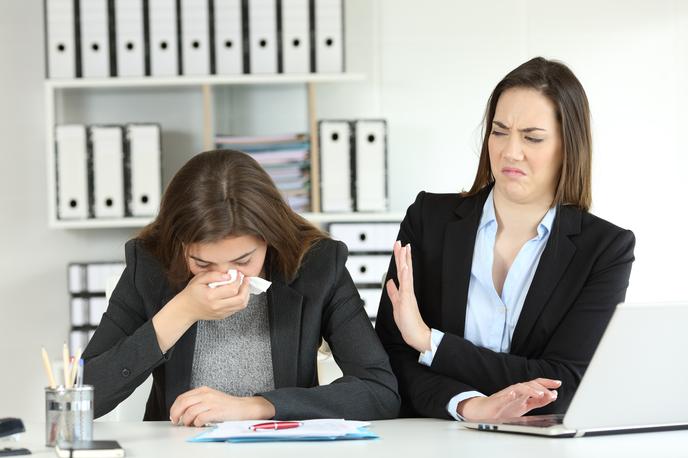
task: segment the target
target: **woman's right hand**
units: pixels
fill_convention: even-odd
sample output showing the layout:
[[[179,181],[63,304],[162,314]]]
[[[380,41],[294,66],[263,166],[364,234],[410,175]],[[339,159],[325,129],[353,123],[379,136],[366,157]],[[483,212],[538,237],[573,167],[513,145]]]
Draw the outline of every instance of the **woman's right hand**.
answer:
[[[227,273],[212,271],[205,271],[194,276],[187,285],[176,297],[185,307],[187,312],[193,321],[206,320],[220,320],[246,308],[249,300],[249,278],[240,273],[234,282],[212,288],[208,287],[209,283],[225,281],[231,279]]]
[[[460,402],[457,408],[457,413],[468,421],[493,421],[502,419],[519,417],[534,409],[546,406],[557,399],[557,390],[561,385],[561,381],[543,378],[539,378],[530,381],[512,385],[488,397],[473,397]]]

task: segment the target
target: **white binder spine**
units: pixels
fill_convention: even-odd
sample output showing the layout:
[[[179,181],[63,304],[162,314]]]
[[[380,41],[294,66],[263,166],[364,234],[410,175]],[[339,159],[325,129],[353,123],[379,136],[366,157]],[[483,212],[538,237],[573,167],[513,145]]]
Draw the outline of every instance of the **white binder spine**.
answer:
[[[109,21],[108,3],[107,0],[80,0],[81,59],[82,75],[85,78],[104,78],[111,76]]]
[[[75,23],[75,17],[74,0],[45,0],[45,7],[47,65],[48,77],[52,79],[65,78],[75,78],[77,74],[77,56],[76,47],[77,41]]]
[[[96,218],[119,218],[124,217],[123,138],[121,126],[92,126],[90,130],[90,138],[92,159],[93,199],[93,213]]]
[[[177,22],[176,0],[149,0],[149,31],[150,35],[149,48],[151,71],[151,76],[173,76],[178,75],[179,71],[178,52],[178,44],[179,36]]]
[[[87,219],[89,211],[88,199],[87,144],[86,127],[82,125],[62,125],[55,128],[56,146],[57,186],[57,199],[58,219]]]
[[[321,196],[322,212],[348,212],[353,211],[351,191],[351,127],[347,121],[319,121],[320,154]]]
[[[244,64],[243,63],[243,25],[242,0],[215,0],[214,7],[215,60],[217,74],[239,74],[243,73]]]
[[[143,0],[115,0],[114,6],[115,22],[115,35],[117,67],[117,75],[121,77],[131,77],[144,76],[145,72],[144,29],[144,21]]]
[[[209,17],[208,0],[180,0],[181,4],[180,14],[181,12],[182,60],[182,71],[184,75],[206,75],[210,74]]]
[[[318,73],[339,73],[344,71],[344,45],[343,22],[343,7],[342,0],[314,0],[315,36],[315,71]]]
[[[387,186],[386,122],[382,120],[359,120],[354,122],[355,128],[355,201],[356,211],[383,212],[388,209]]]
[[[281,31],[282,69],[283,73],[291,73],[304,74],[310,72],[310,4],[309,0],[281,0]]]
[[[129,177],[127,181],[130,185],[129,194],[131,199],[128,205],[128,213],[134,216],[152,216],[156,214],[160,203],[161,183],[161,170],[160,159],[161,155],[160,140],[160,127],[156,124],[128,124],[126,129],[129,157]]]
[[[256,74],[277,73],[278,69],[277,24],[277,9],[276,0],[248,0],[249,36],[249,47],[250,73]]]

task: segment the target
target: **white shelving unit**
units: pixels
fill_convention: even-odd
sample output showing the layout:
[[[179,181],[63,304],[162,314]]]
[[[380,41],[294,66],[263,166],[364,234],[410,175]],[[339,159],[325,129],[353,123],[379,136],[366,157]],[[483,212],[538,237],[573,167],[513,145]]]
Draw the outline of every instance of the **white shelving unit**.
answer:
[[[215,75],[199,77],[167,77],[83,79],[49,80],[44,83],[44,93],[46,112],[46,148],[48,195],[48,215],[49,227],[59,229],[120,228],[144,227],[152,218],[93,219],[79,220],[61,220],[57,219],[56,198],[56,173],[54,127],[60,121],[56,112],[58,97],[67,98],[70,89],[91,89],[177,87],[200,87],[203,100],[203,149],[213,149],[214,124],[213,87],[233,85],[257,85],[304,84],[307,89],[308,118],[311,142],[311,196],[312,208],[320,208],[319,184],[319,160],[317,118],[315,98],[317,85],[321,84],[365,81],[365,75],[360,73],[345,73],[341,74],[306,74],[246,75],[224,76]],[[353,213],[331,214],[314,212],[302,215],[314,223],[380,221],[400,221],[404,215],[393,213]]]

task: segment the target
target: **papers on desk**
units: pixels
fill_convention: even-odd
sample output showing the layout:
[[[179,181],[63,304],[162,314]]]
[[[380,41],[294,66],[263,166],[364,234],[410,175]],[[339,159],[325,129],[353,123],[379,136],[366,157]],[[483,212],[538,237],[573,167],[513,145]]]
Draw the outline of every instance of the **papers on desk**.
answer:
[[[189,439],[188,442],[230,442],[234,443],[249,442],[302,441],[321,441],[367,439],[372,439],[380,437],[366,429],[371,423],[358,421],[349,421],[338,419],[321,419],[317,420],[304,420],[300,427],[280,430],[254,431],[248,428],[258,421],[230,421],[217,424],[211,429]]]

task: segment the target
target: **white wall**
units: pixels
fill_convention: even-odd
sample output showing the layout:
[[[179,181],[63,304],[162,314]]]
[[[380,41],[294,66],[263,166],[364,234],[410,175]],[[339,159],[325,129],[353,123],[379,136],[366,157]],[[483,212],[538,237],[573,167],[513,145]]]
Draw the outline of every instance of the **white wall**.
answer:
[[[391,209],[404,210],[419,191],[452,192],[470,186],[476,166],[481,118],[487,97],[498,80],[512,68],[535,55],[561,59],[572,67],[589,94],[594,120],[594,213],[634,231],[638,241],[629,299],[685,299],[682,264],[688,254],[682,231],[688,221],[682,208],[688,194],[681,182],[688,163],[684,138],[688,92],[682,84],[688,77],[688,4],[679,0],[625,1],[504,0],[493,2],[445,0],[347,0],[347,36],[349,69],[365,71],[370,77],[364,82],[318,87],[318,113],[323,117],[384,117],[389,120]],[[0,271],[0,416],[17,415],[29,420],[41,420],[44,378],[38,355],[41,344],[56,353],[67,336],[68,314],[65,267],[69,261],[121,259],[123,243],[134,234],[134,230],[50,231],[47,227],[42,85],[44,72],[41,0],[1,0],[0,13]],[[77,92],[63,111],[64,120],[98,122],[158,120],[164,124],[165,183],[185,160],[200,149],[200,93],[194,89],[176,90]],[[303,87],[227,89],[218,94],[218,130],[268,132],[305,126],[305,105]]]

